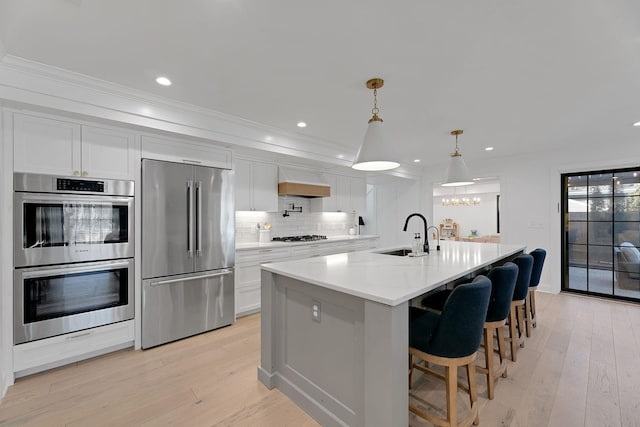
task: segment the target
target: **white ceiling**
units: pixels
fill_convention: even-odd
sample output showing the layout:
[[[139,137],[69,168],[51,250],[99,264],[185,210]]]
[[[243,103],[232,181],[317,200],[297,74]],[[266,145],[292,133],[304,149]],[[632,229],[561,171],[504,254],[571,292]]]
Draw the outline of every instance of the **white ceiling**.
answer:
[[[465,129],[459,144],[468,164],[487,158],[573,146],[587,150],[637,138],[640,130],[630,125],[640,119],[640,3],[636,0],[499,0],[397,1],[213,0],[1,0],[0,5],[0,41],[6,53],[44,63],[338,144],[347,156],[354,155],[363,136],[372,105],[372,93],[364,87],[367,79],[381,76],[386,84],[379,92],[380,114],[402,160],[408,164],[420,157],[424,164],[442,163],[453,148],[452,129]],[[154,78],[166,74],[174,83],[168,88],[156,85]],[[309,126],[301,131],[295,124],[303,119]],[[496,147],[492,153],[482,150],[489,145]]]

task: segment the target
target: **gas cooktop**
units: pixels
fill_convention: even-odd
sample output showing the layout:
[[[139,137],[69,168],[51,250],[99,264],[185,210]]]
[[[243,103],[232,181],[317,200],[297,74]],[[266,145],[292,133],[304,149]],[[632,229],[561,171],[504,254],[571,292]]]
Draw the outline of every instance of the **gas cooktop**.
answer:
[[[313,241],[324,240],[328,238],[324,235],[302,235],[300,236],[275,237],[271,241],[282,242],[290,242],[309,241]]]

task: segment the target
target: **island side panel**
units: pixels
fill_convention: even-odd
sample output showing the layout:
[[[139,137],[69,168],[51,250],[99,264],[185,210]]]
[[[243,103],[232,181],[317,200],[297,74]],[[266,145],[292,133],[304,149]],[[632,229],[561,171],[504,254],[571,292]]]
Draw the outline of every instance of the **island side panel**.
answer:
[[[324,426],[365,426],[364,403],[364,299],[348,295],[305,282],[262,270],[262,297],[272,298],[268,313],[262,312],[262,327],[269,327],[271,332],[261,334],[263,339],[271,339],[268,343],[262,342],[262,356],[259,378],[266,386],[265,378],[271,378],[271,383]],[[314,305],[319,305],[319,320],[312,315]]]
[[[261,272],[261,362],[258,368],[258,378],[267,388],[271,389],[276,386],[274,379],[275,370],[273,362],[274,328],[275,327],[273,306],[276,296],[275,285],[272,279],[272,274],[263,270]]]
[[[364,379],[365,377],[364,389],[365,397],[364,402],[365,426],[408,426],[408,407],[409,402],[408,379],[408,345],[409,341],[408,332],[408,301],[394,307],[373,301],[366,300],[365,305]]]

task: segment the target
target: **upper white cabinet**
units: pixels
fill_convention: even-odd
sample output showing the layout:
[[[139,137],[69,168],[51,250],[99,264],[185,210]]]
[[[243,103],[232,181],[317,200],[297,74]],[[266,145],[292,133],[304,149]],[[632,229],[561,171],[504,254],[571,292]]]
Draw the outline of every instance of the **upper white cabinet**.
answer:
[[[142,157],[151,159],[162,160],[228,169],[232,169],[232,151],[218,147],[210,143],[164,138],[148,135],[142,135]]]
[[[278,170],[277,165],[240,159],[236,159],[235,165],[236,203],[236,211],[259,211],[274,212],[278,211]]]
[[[351,177],[350,182],[351,205],[351,209],[359,214],[363,214],[366,209],[366,180],[363,178]]]
[[[135,136],[131,133],[119,130],[95,127],[41,116],[18,113],[13,113],[14,160],[14,171],[71,176],[86,176],[96,178],[135,179],[136,163],[136,147]]]
[[[136,174],[137,156],[135,139],[135,135],[124,131],[98,128],[87,126],[82,126],[82,174],[94,177],[105,177],[117,179],[135,179]]]
[[[73,175],[74,171],[80,174],[81,168],[81,125],[63,121],[22,114],[14,113],[13,118],[14,166],[14,171],[41,173],[57,175]]]
[[[329,174],[324,174],[323,178],[331,187],[331,197],[316,198],[311,200],[311,210],[323,212],[345,212],[349,213],[354,212],[363,213],[366,207],[366,180],[363,178]]]

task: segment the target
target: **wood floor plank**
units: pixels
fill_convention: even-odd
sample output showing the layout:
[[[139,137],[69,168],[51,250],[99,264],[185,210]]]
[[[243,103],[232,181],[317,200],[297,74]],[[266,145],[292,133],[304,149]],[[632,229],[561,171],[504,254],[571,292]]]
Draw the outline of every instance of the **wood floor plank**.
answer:
[[[260,355],[260,315],[242,317],[232,326],[144,351],[124,350],[17,380],[0,405],[0,426],[163,426],[168,425],[209,426],[319,426],[316,422],[277,390],[269,390],[258,381],[256,371]],[[486,385],[482,377],[478,377],[479,391],[480,425],[521,427],[538,426],[640,426],[640,370],[636,368],[640,357],[640,306],[565,294],[554,295],[537,292],[538,325],[519,352],[517,363],[508,362],[508,377],[496,381],[495,400],[486,399]],[[434,378],[422,378],[416,374],[416,386],[412,392],[412,399],[436,414],[444,415],[444,383]],[[418,427],[430,426],[427,422],[411,414],[410,426]],[[459,391],[460,413],[468,409],[468,397]],[[467,381],[461,370],[460,379]]]

